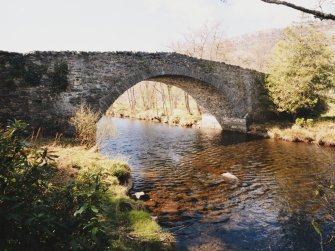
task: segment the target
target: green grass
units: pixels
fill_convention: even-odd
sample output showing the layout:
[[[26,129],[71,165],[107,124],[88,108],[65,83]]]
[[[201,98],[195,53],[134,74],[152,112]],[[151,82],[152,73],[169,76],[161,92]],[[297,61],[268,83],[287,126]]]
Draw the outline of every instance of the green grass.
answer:
[[[99,175],[102,189],[97,195],[98,200],[94,204],[94,208],[98,209],[96,216],[99,220],[101,229],[105,232],[109,239],[109,250],[169,250],[174,240],[172,235],[162,230],[160,226],[152,219],[149,213],[145,209],[144,204],[140,201],[134,201],[127,196],[127,188],[123,183],[125,179],[130,177],[130,169],[127,163],[121,160],[113,160],[107,159],[99,153],[91,150],[87,150],[83,147],[75,146],[53,146],[52,149],[55,154],[59,156],[57,160],[57,165],[59,169],[70,174],[75,172],[73,179],[82,184],[83,191],[88,192],[91,188],[87,186],[88,180],[92,181],[91,177],[95,175]]]
[[[91,150],[87,150],[84,148],[79,146],[69,147],[61,147],[53,147],[52,149],[59,157],[57,161],[59,165],[65,168],[72,168],[80,170],[82,172],[86,172],[88,171],[96,173],[101,173],[104,177],[113,176],[124,180],[130,176],[130,169],[127,163],[123,161],[119,160],[107,159],[99,153]]]
[[[135,236],[140,237],[147,239],[154,240],[160,240],[156,238],[158,237],[156,233],[158,233],[161,231],[160,227],[156,222],[152,220],[150,214],[145,211],[141,211],[133,210],[129,212],[131,228],[132,230],[131,234]]]

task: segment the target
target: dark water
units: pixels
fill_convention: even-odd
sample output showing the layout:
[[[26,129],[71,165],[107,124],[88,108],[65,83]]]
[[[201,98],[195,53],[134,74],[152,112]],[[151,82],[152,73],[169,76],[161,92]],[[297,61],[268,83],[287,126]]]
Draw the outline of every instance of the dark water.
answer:
[[[176,250],[320,250],[319,239],[311,224],[311,220],[322,218],[328,214],[321,206],[325,203],[314,193],[317,186],[326,178],[332,176],[335,169],[335,150],[331,148],[323,148],[311,145],[255,138],[242,134],[205,130],[180,128],[138,121],[112,118],[111,122],[116,125],[119,135],[107,141],[103,149],[104,153],[110,155],[121,154],[127,156],[131,165],[134,184],[133,192],[142,191],[148,193],[151,199],[146,203],[152,214],[158,216],[158,223],[176,235],[177,242]],[[230,172],[237,176],[241,182],[237,184],[228,184],[220,175],[225,172]],[[325,229],[335,226],[330,221],[322,224]],[[324,250],[335,250],[335,244],[327,244]]]

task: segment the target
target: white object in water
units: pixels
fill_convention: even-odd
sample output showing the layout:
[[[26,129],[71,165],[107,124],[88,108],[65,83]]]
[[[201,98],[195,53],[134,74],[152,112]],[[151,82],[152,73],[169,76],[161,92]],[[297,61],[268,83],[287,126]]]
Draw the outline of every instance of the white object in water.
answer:
[[[134,193],[134,197],[135,195],[136,199],[140,200],[138,199],[142,199],[140,198],[146,194],[142,191],[140,192],[138,192]]]
[[[236,176],[231,173],[227,172],[224,173],[220,175],[226,180],[231,181],[232,181],[236,182],[240,180],[236,177]]]

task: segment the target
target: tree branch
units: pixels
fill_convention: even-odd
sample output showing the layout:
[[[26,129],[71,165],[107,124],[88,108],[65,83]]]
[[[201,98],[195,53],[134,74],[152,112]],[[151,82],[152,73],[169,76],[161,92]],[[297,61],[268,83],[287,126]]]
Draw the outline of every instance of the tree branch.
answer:
[[[285,1],[277,0],[260,0],[266,3],[281,5],[289,7],[303,12],[306,13],[314,15],[314,17],[318,18],[322,20],[324,19],[335,20],[335,15],[334,15],[331,13],[324,13],[324,12],[306,8],[301,6],[298,6],[294,4]]]

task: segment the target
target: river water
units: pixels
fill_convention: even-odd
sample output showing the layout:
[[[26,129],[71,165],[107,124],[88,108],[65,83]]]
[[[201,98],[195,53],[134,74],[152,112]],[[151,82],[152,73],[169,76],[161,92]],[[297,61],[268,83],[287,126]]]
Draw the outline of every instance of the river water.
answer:
[[[335,228],[330,214],[323,206],[326,202],[315,194],[316,189],[329,177],[334,177],[335,163],[335,149],[306,144],[263,139],[243,134],[223,132],[215,130],[181,128],[135,120],[108,118],[116,127],[119,135],[104,142],[103,153],[109,156],[126,156],[132,168],[132,177],[134,184],[132,192],[143,191],[151,197],[146,203],[153,215],[157,216],[160,225],[175,235],[177,241],[175,250],[320,250],[319,237],[311,225],[312,219],[329,219],[320,224],[325,229]],[[237,176],[241,182],[233,183],[226,182],[220,174],[229,172]],[[335,243],[324,245],[324,250],[335,250]]]

